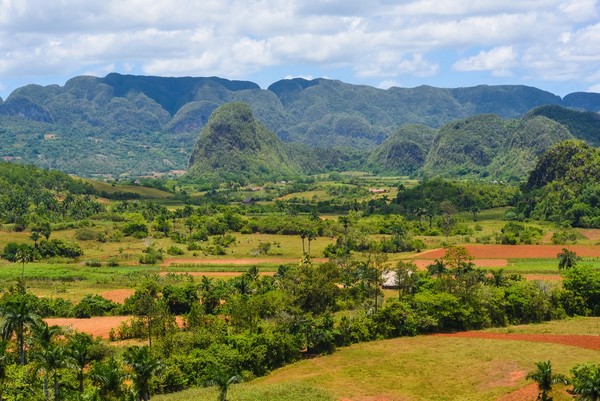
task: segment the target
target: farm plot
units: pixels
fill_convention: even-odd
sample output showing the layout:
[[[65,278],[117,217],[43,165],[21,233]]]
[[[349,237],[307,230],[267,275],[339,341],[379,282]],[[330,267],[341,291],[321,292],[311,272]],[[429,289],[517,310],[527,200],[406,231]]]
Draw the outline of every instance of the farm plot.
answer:
[[[468,244],[464,246],[475,259],[517,259],[522,258],[541,259],[549,259],[554,258],[565,248],[575,252],[579,257],[600,257],[600,246],[596,245],[498,245],[474,245]],[[444,248],[440,248],[423,252],[417,255],[417,259],[437,259],[443,257],[445,253]]]

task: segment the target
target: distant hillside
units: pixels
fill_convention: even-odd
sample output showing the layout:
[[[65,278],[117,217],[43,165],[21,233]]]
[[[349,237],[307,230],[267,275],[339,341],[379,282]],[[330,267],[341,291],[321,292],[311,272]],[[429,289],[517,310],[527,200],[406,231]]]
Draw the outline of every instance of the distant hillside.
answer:
[[[202,131],[190,159],[187,179],[203,182],[211,182],[217,184],[221,182],[234,182],[239,184],[258,183],[294,178],[302,173],[302,168],[289,156],[289,151],[280,139],[256,120],[249,106],[240,102],[225,104],[215,111]]]
[[[574,137],[565,125],[532,111],[520,119],[504,119],[492,114],[484,114],[455,120],[438,129],[415,125],[402,126],[381,145],[373,150],[367,159],[369,168],[374,172],[399,175],[413,175],[451,177],[484,178],[495,180],[520,181],[525,179],[534,166],[539,156],[557,142]],[[558,107],[568,112],[582,114]]]
[[[544,116],[566,126],[573,135],[578,138],[586,141],[595,146],[600,146],[600,114],[595,112],[579,111],[566,108],[554,105],[547,105],[538,107],[529,112],[526,116]]]
[[[497,116],[488,114],[471,117],[449,123],[440,129],[422,170],[422,174],[429,176],[462,177],[488,177],[492,179],[516,181],[522,180],[535,165],[538,156],[558,141],[574,138],[567,129],[561,124],[542,116],[534,116],[513,120],[504,120]]]
[[[552,221],[561,225],[565,223],[574,227],[585,227],[600,228],[600,204],[599,200],[600,190],[600,148],[591,147],[587,142],[570,140],[557,143],[541,156],[532,170],[524,187],[524,194],[516,210],[524,217]]]
[[[437,135],[437,130],[423,125],[407,125],[400,128],[390,135],[382,145],[376,148],[369,154],[368,161],[369,166],[376,172],[403,175],[411,175],[416,173],[422,168],[426,161],[427,156]]]
[[[519,118],[533,108],[544,105],[557,105],[592,111],[600,110],[600,94],[577,93],[566,96],[564,100],[548,92],[525,86],[480,86],[468,88],[447,89],[430,87],[380,89],[325,79],[292,79],[275,82],[266,90],[249,81],[233,81],[216,77],[203,78],[195,77],[170,78],[113,74],[101,78],[81,75],[70,80],[63,86],[53,85],[48,86],[30,85],[15,90],[0,106],[0,157],[10,160],[19,160],[86,176],[134,176],[185,169],[198,134],[207,123],[212,112],[225,103],[244,102],[250,106],[256,119],[285,142],[296,142],[308,147],[326,151],[328,165],[344,158],[348,151],[329,150],[333,147],[370,152],[403,125],[418,124],[439,128],[455,120],[488,113],[504,118]]]

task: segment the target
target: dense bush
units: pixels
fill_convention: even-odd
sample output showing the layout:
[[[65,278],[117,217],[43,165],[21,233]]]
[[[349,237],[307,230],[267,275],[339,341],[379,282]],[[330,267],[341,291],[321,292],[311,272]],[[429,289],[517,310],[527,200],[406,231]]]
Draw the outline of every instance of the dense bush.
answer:
[[[74,313],[77,318],[89,318],[93,316],[104,316],[110,314],[116,310],[119,305],[114,302],[106,299],[99,295],[85,295],[74,308]]]

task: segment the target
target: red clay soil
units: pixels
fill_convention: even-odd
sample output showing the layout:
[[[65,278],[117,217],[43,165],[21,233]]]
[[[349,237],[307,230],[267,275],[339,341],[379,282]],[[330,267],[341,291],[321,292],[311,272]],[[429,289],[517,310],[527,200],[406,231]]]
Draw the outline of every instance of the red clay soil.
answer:
[[[595,241],[600,241],[600,229],[587,229],[585,230],[580,230],[581,234],[590,240]]]
[[[563,279],[564,278],[560,275],[556,274],[526,274],[522,275],[526,280],[533,281],[537,280],[542,281],[562,281]]]
[[[121,323],[132,318],[132,316],[107,316],[103,317],[94,317],[85,319],[71,318],[48,318],[43,320],[50,325],[57,325],[65,327],[69,327],[80,332],[86,333],[94,336],[98,336],[108,340],[111,328],[118,328]],[[176,321],[179,326],[183,326],[183,320],[180,316],[176,316]]]
[[[167,258],[162,264],[162,266],[169,266],[172,264],[186,264],[209,265],[235,265],[250,266],[265,263],[275,263],[279,264],[294,263],[299,263],[299,258],[246,258],[228,259],[206,258]],[[311,261],[319,263],[326,262],[328,258],[312,258]]]
[[[235,277],[239,276],[243,274],[243,272],[195,272],[178,272],[181,274],[187,274],[191,276],[198,277],[204,276],[209,277],[214,277],[218,278],[223,277]],[[274,275],[276,272],[259,272],[260,277],[264,275],[267,276]],[[170,272],[163,272],[158,273],[161,275],[166,275]]]
[[[600,246],[596,245],[464,245],[474,259],[483,259],[504,258],[508,259],[521,258],[556,258],[559,253],[565,248],[575,252],[578,256],[585,257],[600,257]],[[443,257],[446,249],[440,248],[423,252],[417,256],[422,259],[437,259]]]
[[[527,341],[534,342],[553,343],[578,347],[588,349],[600,351],[600,336],[586,335],[566,335],[544,334],[532,334],[510,333],[495,333],[476,331],[470,331],[466,332],[462,332],[446,334],[436,334],[436,336],[445,337],[472,338],[476,338],[502,340],[506,340]]]
[[[508,259],[475,259],[471,261],[477,266],[475,267],[504,267],[508,266]],[[424,269],[434,261],[431,259],[417,259],[412,262],[420,269]]]
[[[107,316],[105,317],[95,317],[87,319],[67,318],[51,318],[43,319],[50,325],[57,325],[66,327],[70,327],[75,330],[96,336],[99,336],[105,339],[109,339],[109,333],[112,328],[117,328],[122,322],[131,318],[131,316]]]
[[[110,300],[117,303],[124,303],[126,298],[127,298],[134,294],[136,290],[130,289],[117,289],[115,290],[107,291],[100,294],[99,295],[106,299]]]
[[[532,383],[497,399],[497,401],[536,401],[538,393],[538,388],[536,384]]]

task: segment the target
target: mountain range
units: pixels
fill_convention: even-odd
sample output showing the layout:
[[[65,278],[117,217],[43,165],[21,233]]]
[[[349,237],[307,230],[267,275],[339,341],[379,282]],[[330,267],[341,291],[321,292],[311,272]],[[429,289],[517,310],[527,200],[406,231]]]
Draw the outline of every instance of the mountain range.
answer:
[[[430,87],[380,89],[325,79],[306,80],[300,78],[277,81],[264,90],[253,82],[194,77],[172,78],[113,74],[102,78],[87,76],[72,77],[64,86],[30,85],[17,89],[4,101],[0,100],[0,156],[7,160],[18,160],[85,176],[138,176],[186,169],[200,132],[216,109],[226,103],[242,102],[247,104],[258,122],[299,153],[306,170],[365,166],[381,172],[438,174],[441,170],[450,174],[485,176],[493,169],[513,167],[507,153],[526,160],[539,153],[557,140],[572,137],[583,139],[595,146],[600,145],[600,93],[573,93],[562,98],[546,91],[526,86],[481,86],[451,89]],[[524,177],[520,171],[509,171],[507,176]],[[450,154],[456,154],[456,160],[439,161]]]

